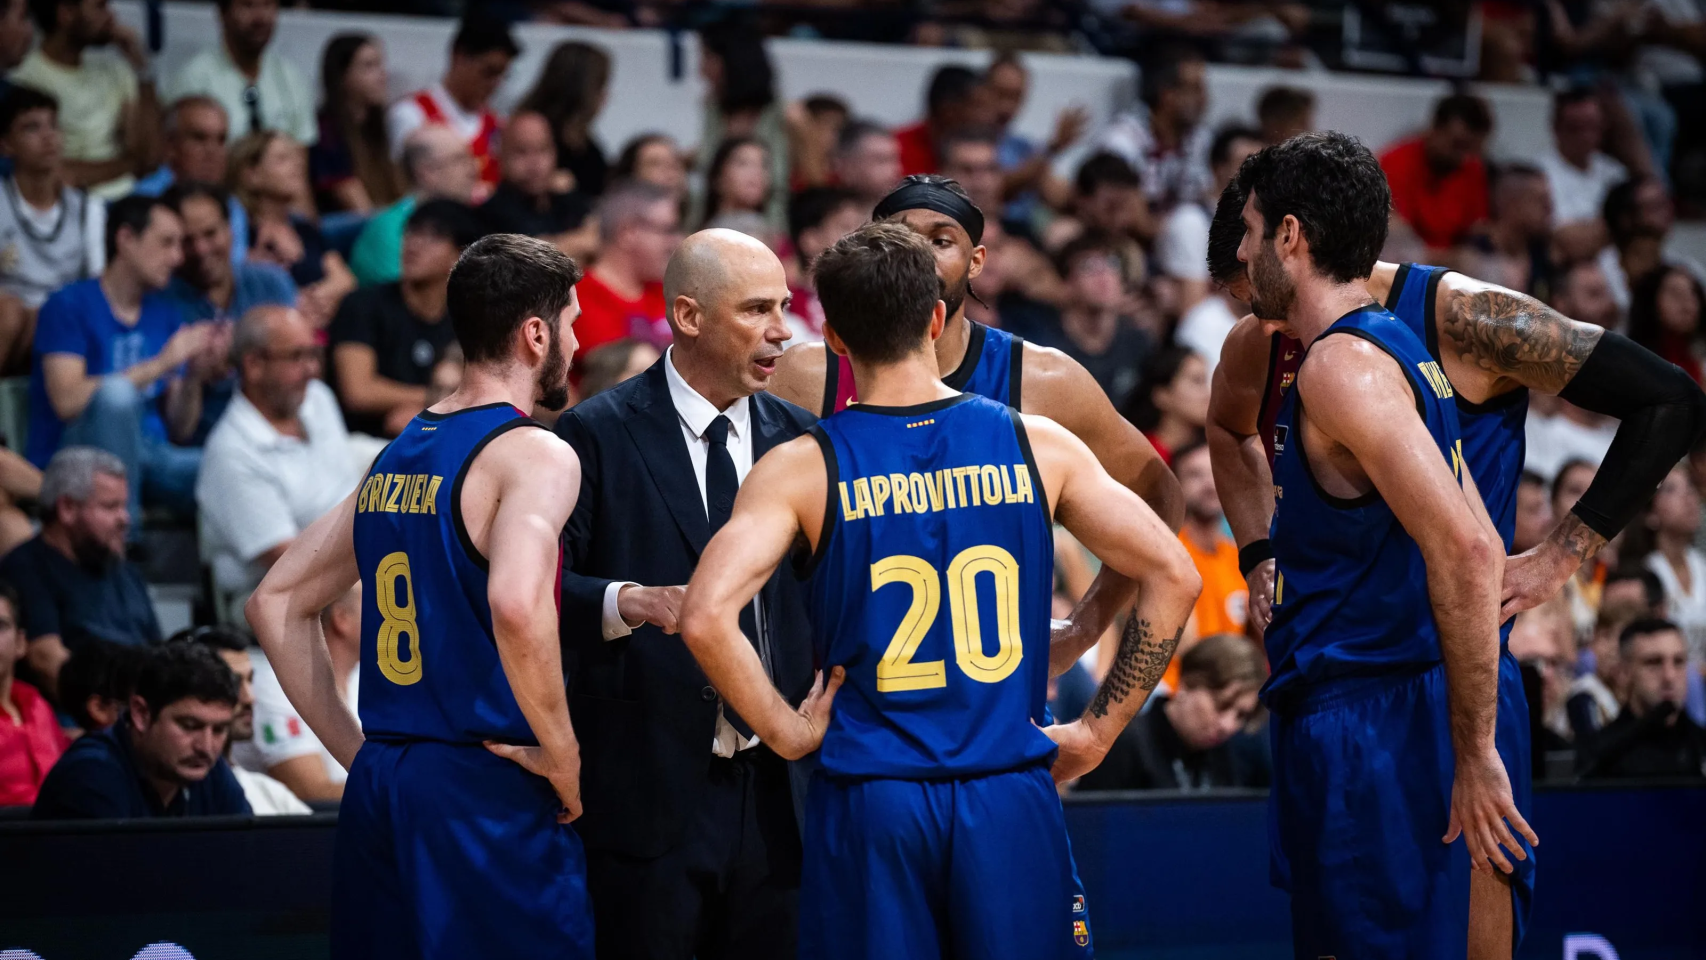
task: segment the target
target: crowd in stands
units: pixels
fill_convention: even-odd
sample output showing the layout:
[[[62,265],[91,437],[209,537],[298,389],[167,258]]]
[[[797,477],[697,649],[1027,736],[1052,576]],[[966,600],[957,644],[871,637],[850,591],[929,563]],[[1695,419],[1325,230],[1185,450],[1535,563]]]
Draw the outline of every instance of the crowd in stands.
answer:
[[[1226,333],[1249,308],[1208,279],[1209,219],[1220,190],[1252,152],[1315,126],[1312,94],[1277,84],[1240,121],[1210,128],[1206,57],[1307,61],[1305,4],[1092,1],[1115,47],[1140,51],[1141,100],[1096,130],[1079,109],[1063,110],[1044,143],[1015,132],[1031,76],[1010,44],[983,69],[944,65],[921,92],[918,121],[895,130],[859,116],[832,90],[785,103],[759,31],[747,20],[704,25],[702,139],[686,145],[658,132],[607,145],[594,133],[613,70],[610,52],[583,39],[559,43],[508,117],[490,103],[522,49],[508,25],[477,12],[460,22],[440,81],[391,102],[381,36],[340,33],[325,45],[317,80],[274,50],[277,0],[220,0],[220,42],[176,65],[158,64],[100,0],[0,0],[0,374],[27,379],[27,430],[0,452],[0,805],[35,805],[36,815],[100,817],[298,811],[339,798],[344,773],[294,712],[246,631],[241,603],[298,534],[356,487],[377,450],[420,410],[456,388],[462,368],[445,305],[448,276],[462,249],[489,231],[542,236],[582,263],[575,401],[647,369],[669,342],[663,269],[687,231],[722,226],[760,238],[788,265],[794,344],[823,337],[810,264],[908,173],[954,177],[988,218],[967,314],[1075,358],[1179,474],[1188,512],[1181,535],[1206,584],[1162,693],[1079,790],[1265,787],[1269,772],[1256,693],[1267,672],[1203,442],[1210,383]],[[1610,28],[1647,68],[1604,53],[1605,24],[1567,2],[1540,5],[1545,44],[1525,61],[1555,82],[1550,152],[1510,162],[1487,153],[1497,114],[1466,88],[1441,98],[1425,130],[1379,149],[1396,206],[1385,259],[1434,261],[1530,294],[1573,318],[1621,330],[1701,380],[1706,374],[1706,270],[1670,247],[1679,192],[1693,183],[1701,20],[1691,1],[1662,5],[1689,30]],[[1550,603],[1519,618],[1510,646],[1532,675],[1538,773],[1559,777],[1706,776],[1705,448],[1675,470],[1643,515]],[[1532,547],[1581,494],[1610,446],[1616,423],[1553,398],[1533,397],[1515,550]],[[206,574],[206,625],[164,638],[144,570],[146,531],[193,524]],[[613,26],[659,23],[668,4],[560,0],[532,5],[539,18]],[[360,624],[354,595],[323,613],[334,670],[354,706]],[[1112,656],[1112,633],[1051,690],[1058,712],[1080,711]],[[1057,606],[1068,610],[1095,574],[1083,549],[1061,535]],[[1056,7],[1035,1],[942,29],[1005,35]],[[1508,20],[1490,19],[1488,44],[1509,43]]]

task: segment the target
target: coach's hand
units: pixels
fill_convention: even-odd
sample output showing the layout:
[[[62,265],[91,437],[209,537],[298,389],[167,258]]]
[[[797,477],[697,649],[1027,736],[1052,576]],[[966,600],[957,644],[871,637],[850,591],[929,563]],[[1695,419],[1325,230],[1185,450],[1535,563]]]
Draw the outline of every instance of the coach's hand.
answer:
[[[1512,827],[1534,846],[1539,845],[1538,837],[1515,807],[1508,775],[1496,750],[1491,746],[1477,756],[1458,756],[1451,800],[1450,821],[1443,842],[1450,844],[1462,833],[1468,846],[1472,869],[1490,872],[1489,862],[1508,875],[1514,868],[1503,852],[1507,850],[1519,860],[1526,860],[1526,853],[1511,832]]]
[[[1261,639],[1271,619],[1276,563],[1271,557],[1256,565],[1246,578],[1248,594],[1247,598],[1248,614],[1247,626],[1253,629],[1257,640]]]
[[[676,634],[679,629],[679,613],[685,590],[684,586],[647,587],[643,586],[625,586],[618,592],[617,601],[618,613],[631,627],[643,623],[649,623],[661,628],[665,634]]]
[[[1080,719],[1068,723],[1052,725],[1042,729],[1058,746],[1057,758],[1051,769],[1051,774],[1056,784],[1062,784],[1078,778],[1096,768],[1103,761],[1109,746],[1099,742],[1092,731]]]
[[[784,740],[770,744],[773,751],[787,760],[797,760],[818,749],[823,739],[829,720],[834,697],[845,679],[845,669],[837,665],[830,672],[827,682],[822,671],[815,673],[813,687],[795,712],[799,720]]]
[[[552,759],[541,747],[504,744],[488,741],[483,744],[490,752],[515,762],[526,770],[549,781],[564,807],[557,817],[559,823],[566,824],[578,818],[582,812],[579,778],[580,760],[578,753],[570,757]]]

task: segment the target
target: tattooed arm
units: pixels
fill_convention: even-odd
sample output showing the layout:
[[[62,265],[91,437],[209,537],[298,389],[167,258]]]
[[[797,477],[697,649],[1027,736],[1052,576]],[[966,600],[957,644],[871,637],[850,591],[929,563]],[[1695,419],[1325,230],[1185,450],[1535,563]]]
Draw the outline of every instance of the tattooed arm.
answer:
[[[1046,730],[1062,747],[1053,771],[1057,783],[1073,779],[1095,767],[1156,685],[1170,660],[1201,587],[1200,578],[1181,542],[1139,497],[1105,472],[1087,446],[1074,435],[1047,418],[1025,415],[1023,419],[1054,516],[1105,565],[1135,582],[1138,596],[1112,666],[1083,718]]]

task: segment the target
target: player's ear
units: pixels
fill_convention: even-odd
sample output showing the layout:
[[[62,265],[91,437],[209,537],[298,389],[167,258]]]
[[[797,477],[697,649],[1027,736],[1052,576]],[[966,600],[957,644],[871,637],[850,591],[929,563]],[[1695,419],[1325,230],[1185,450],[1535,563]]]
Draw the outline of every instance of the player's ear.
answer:
[[[968,265],[968,280],[974,280],[981,275],[986,261],[987,249],[984,245],[975,245],[972,249]]]
[[[944,333],[946,318],[946,306],[944,301],[938,299],[933,307],[928,337],[933,343]]]
[[[1276,233],[1275,241],[1281,254],[1286,255],[1301,253],[1304,240],[1300,223],[1294,215],[1287,214],[1282,220]]]
[[[823,329],[824,340],[826,345],[832,353],[838,356],[847,356],[847,351],[844,343],[836,333],[831,325],[826,323]]]

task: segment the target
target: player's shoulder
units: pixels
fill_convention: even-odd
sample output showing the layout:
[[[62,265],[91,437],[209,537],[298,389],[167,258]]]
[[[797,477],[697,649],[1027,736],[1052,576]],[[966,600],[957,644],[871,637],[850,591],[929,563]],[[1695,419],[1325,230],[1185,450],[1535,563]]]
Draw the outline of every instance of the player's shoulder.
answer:
[[[573,447],[542,424],[530,419],[525,421],[517,420],[517,427],[505,430],[490,439],[481,453],[481,459],[504,471],[530,476],[570,472],[578,479],[580,464],[579,458]]]
[[[788,348],[778,360],[768,390],[770,395],[784,400],[808,412],[815,410],[821,403],[827,369],[831,354],[826,343],[820,341],[798,344]]]
[[[1371,408],[1367,401],[1386,388],[1406,382],[1404,373],[1393,355],[1380,345],[1364,337],[1341,333],[1321,337],[1307,353],[1298,373],[1296,387],[1310,406],[1317,419],[1326,412],[1344,415]]]
[[[1021,358],[1023,392],[1021,397],[1024,409],[1050,417],[1059,418],[1082,412],[1086,405],[1110,405],[1106,395],[1090,373],[1077,361],[1057,348],[1042,346],[1027,340],[1023,342]]]

